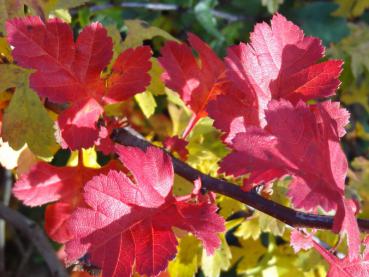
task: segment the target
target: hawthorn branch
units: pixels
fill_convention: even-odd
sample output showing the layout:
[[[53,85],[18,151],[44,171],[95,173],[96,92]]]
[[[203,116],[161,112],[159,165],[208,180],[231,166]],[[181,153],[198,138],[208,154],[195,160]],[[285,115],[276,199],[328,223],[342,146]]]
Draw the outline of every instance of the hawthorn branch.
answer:
[[[192,182],[199,178],[201,179],[203,188],[221,194],[239,201],[251,207],[275,218],[295,228],[300,227],[305,227],[323,229],[332,229],[333,221],[333,216],[317,215],[301,212],[287,207],[270,200],[264,198],[254,191],[246,192],[236,185],[221,179],[217,179],[202,173],[176,158],[171,155],[175,173]],[[112,134],[112,139],[116,142],[125,145],[138,147],[144,150],[149,146],[158,147],[153,145],[142,137],[139,133],[128,127],[124,128],[118,129]],[[369,220],[357,219],[360,231],[369,233]]]
[[[30,240],[39,252],[43,257],[51,272],[51,276],[60,277],[67,277],[68,275],[65,269],[56,256],[53,248],[49,241],[40,227],[35,223],[16,211],[5,206],[4,204],[0,203],[0,218],[4,219],[8,223],[21,232]]]

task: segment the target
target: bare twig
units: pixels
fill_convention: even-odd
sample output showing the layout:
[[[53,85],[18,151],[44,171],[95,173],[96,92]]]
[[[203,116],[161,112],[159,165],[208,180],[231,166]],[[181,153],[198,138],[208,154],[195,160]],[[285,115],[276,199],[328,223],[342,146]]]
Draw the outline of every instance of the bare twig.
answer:
[[[202,182],[202,186],[206,189],[229,197],[237,200],[277,219],[293,227],[308,227],[322,229],[332,229],[333,221],[333,217],[330,216],[318,215],[300,212],[290,208],[286,207],[275,202],[264,198],[255,192],[254,191],[246,192],[241,189],[238,186],[220,179],[217,179],[204,174],[196,170],[185,163],[173,157],[172,158],[175,173],[190,181],[193,181],[200,178]],[[145,149],[152,144],[144,139],[133,130],[130,128],[122,128],[117,130],[111,137],[118,143],[126,145],[134,146]],[[359,229],[364,232],[369,232],[369,220],[358,219]]]
[[[118,5],[119,7],[126,8],[139,8],[157,11],[177,11],[179,12],[185,9],[180,6],[175,4],[157,3],[150,3],[128,2],[123,2]],[[214,17],[220,18],[231,22],[238,21],[249,20],[250,18],[246,16],[233,14],[227,12],[211,9],[211,12]],[[107,9],[109,8],[116,7],[116,5],[110,4],[104,4],[100,5],[92,6],[90,8],[90,12],[94,12]]]
[[[24,272],[23,271],[29,260],[34,250],[34,248],[33,244],[30,244],[27,249],[23,254],[22,260],[21,261],[18,267],[17,272],[15,276],[15,277],[19,277],[24,276]]]
[[[5,274],[6,270],[5,265],[5,252],[6,230],[6,225],[4,220],[0,220],[0,273]],[[3,197],[2,201],[6,207],[7,205],[8,207],[9,203],[11,195],[12,179],[12,174],[9,170],[3,169]]]
[[[63,277],[68,277],[67,273],[65,269],[56,256],[55,252],[52,246],[42,230],[38,225],[24,216],[18,212],[9,208],[0,202],[0,218],[4,219],[8,223],[21,232],[30,240],[39,252],[43,257],[49,268],[51,272],[52,276]]]

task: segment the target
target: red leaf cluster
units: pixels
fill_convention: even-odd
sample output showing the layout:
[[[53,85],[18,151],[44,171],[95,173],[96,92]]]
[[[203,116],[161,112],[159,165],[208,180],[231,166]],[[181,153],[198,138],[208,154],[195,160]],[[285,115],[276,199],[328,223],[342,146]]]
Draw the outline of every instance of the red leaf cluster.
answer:
[[[134,265],[138,273],[153,277],[166,268],[168,261],[174,258],[176,253],[177,240],[171,227],[177,227],[192,233],[202,241],[206,250],[210,254],[220,245],[220,241],[216,233],[224,231],[224,220],[216,214],[216,206],[206,201],[193,202],[177,199],[172,194],[172,189],[174,175],[170,157],[163,152],[153,147],[149,147],[146,153],[137,148],[118,146],[117,151],[123,164],[133,176],[134,182],[126,174],[112,170],[107,174],[103,174],[95,177],[85,185],[83,197],[86,203],[86,207],[79,207],[73,215],[70,224],[70,229],[74,236],[66,245],[67,261],[71,262],[87,254],[89,262],[101,268],[104,276],[131,276]]]
[[[63,148],[77,149],[91,147],[98,138],[99,132],[96,122],[103,113],[103,106],[108,103],[113,103],[125,100],[137,93],[144,91],[150,80],[148,72],[151,67],[151,51],[149,47],[145,46],[129,49],[120,54],[113,66],[110,75],[105,78],[101,78],[101,73],[108,65],[112,57],[112,39],[108,36],[105,28],[99,23],[94,23],[84,28],[74,43],[72,30],[68,24],[63,22],[59,19],[50,19],[46,22],[35,16],[30,16],[26,18],[7,20],[6,27],[9,42],[14,48],[12,52],[15,62],[24,67],[36,70],[30,77],[30,86],[42,97],[46,97],[51,101],[57,103],[69,103],[68,108],[59,115],[57,123],[60,131],[60,142]]]

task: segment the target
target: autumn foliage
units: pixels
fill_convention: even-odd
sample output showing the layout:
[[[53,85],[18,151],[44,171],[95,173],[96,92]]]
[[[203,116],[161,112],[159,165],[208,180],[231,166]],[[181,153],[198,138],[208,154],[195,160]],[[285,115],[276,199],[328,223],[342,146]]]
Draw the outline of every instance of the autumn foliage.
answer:
[[[291,244],[295,250],[315,248],[330,265],[328,276],[368,276],[368,239],[362,243],[356,217],[359,207],[357,202],[345,196],[345,180],[348,170],[348,163],[340,143],[351,115],[336,101],[329,98],[337,92],[343,62],[339,60],[324,60],[324,48],[320,39],[306,36],[300,28],[280,14],[275,14],[270,23],[257,23],[248,42],[229,47],[225,58],[218,57],[211,47],[194,34],[188,33],[188,42],[166,41],[156,58],[149,46],[137,46],[113,55],[114,43],[103,25],[97,22],[87,26],[74,38],[71,27],[60,19],[43,20],[37,16],[20,17],[6,21],[7,40],[12,49],[13,67],[18,71],[22,81],[10,80],[4,89],[15,88],[16,93],[37,93],[35,100],[41,107],[54,107],[55,132],[49,153],[41,153],[26,139],[19,145],[6,133],[9,128],[19,128],[12,121],[11,102],[3,115],[2,138],[16,149],[27,143],[33,152],[40,157],[53,156],[59,147],[78,152],[75,164],[61,167],[39,160],[27,172],[20,175],[13,188],[13,195],[25,205],[34,207],[47,204],[45,212],[45,230],[51,239],[65,246],[65,265],[92,265],[100,270],[103,277],[114,276],[131,276],[135,273],[148,276],[155,276],[164,271],[176,256],[180,239],[188,233],[201,242],[207,256],[213,255],[221,245],[228,227],[213,193],[202,190],[202,180],[197,180],[189,193],[178,195],[175,190],[176,178],[170,154],[152,145],[145,150],[117,144],[110,138],[117,128],[130,125],[182,160],[192,164],[189,155],[190,135],[203,118],[211,118],[214,126],[221,134],[218,139],[228,148],[219,163],[219,169],[206,172],[239,183],[244,191],[261,190],[261,195],[267,195],[276,180],[290,179],[284,195],[290,199],[292,208],[314,214],[322,213],[334,215],[333,232],[346,235],[348,247],[343,260],[321,246],[310,229],[296,229],[292,231]],[[152,70],[159,70],[161,74],[159,81],[178,96],[191,116],[182,131],[162,139],[152,136],[134,120],[129,101],[152,86]],[[85,150],[92,147],[102,152],[110,159],[105,165],[89,166]],[[112,115],[111,108],[118,104],[119,113]]]

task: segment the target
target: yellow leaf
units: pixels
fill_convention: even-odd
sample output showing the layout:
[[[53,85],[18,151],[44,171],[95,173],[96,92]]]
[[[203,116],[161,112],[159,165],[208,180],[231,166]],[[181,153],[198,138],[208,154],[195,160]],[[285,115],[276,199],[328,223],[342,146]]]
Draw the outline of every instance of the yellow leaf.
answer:
[[[243,221],[235,233],[236,236],[241,238],[243,239],[247,239],[251,238],[255,240],[259,239],[261,232],[258,216],[257,218],[256,216],[251,219]]]
[[[193,191],[194,185],[193,183],[176,174],[175,173],[174,179],[173,192],[175,196],[182,196],[190,194]]]
[[[170,103],[168,105],[168,110],[172,123],[172,134],[170,135],[174,136],[176,135],[181,136],[186,127],[188,122],[190,118],[190,113],[187,113],[186,110],[174,104]]]
[[[146,118],[150,118],[154,113],[157,106],[155,99],[150,91],[145,91],[145,92],[137,94],[134,97],[136,101],[141,109]]]
[[[259,218],[260,229],[264,232],[270,232],[275,235],[282,236],[285,230],[285,224],[274,218],[261,212],[256,211],[255,214],[258,214]]]
[[[94,147],[86,149],[82,149],[83,165],[85,167],[94,168],[98,168],[102,167],[97,163],[97,154]],[[77,166],[78,164],[78,150],[72,152],[67,164],[69,166]]]
[[[68,23],[71,23],[72,20],[71,15],[67,9],[57,9],[52,12],[51,13],[49,17],[55,18],[59,18]]]
[[[232,253],[225,239],[224,234],[222,234],[221,237],[221,245],[219,249],[215,250],[214,254],[210,256],[208,255],[207,254],[205,250],[203,250],[202,259],[202,269],[206,277],[217,277],[219,276],[221,271],[223,270],[224,271],[228,270],[231,264]]]
[[[240,239],[239,241],[242,247],[231,246],[232,258],[232,265],[238,262],[237,267],[237,273],[241,274],[246,272],[248,270],[253,268],[257,266],[259,259],[268,251],[262,244],[260,240],[254,240],[250,239],[246,240]]]
[[[225,218],[227,218],[236,212],[247,209],[246,208],[245,205],[239,201],[233,199],[225,196],[223,196],[219,198],[219,203],[220,209],[219,214]]]
[[[13,61],[11,53],[11,49],[5,37],[0,37],[0,57],[1,55],[3,56],[10,62],[12,62]]]
[[[168,270],[171,277],[194,277],[198,269],[201,256],[201,246],[199,242],[193,235],[188,235],[181,238],[178,247],[178,253],[175,259],[169,263]]]

